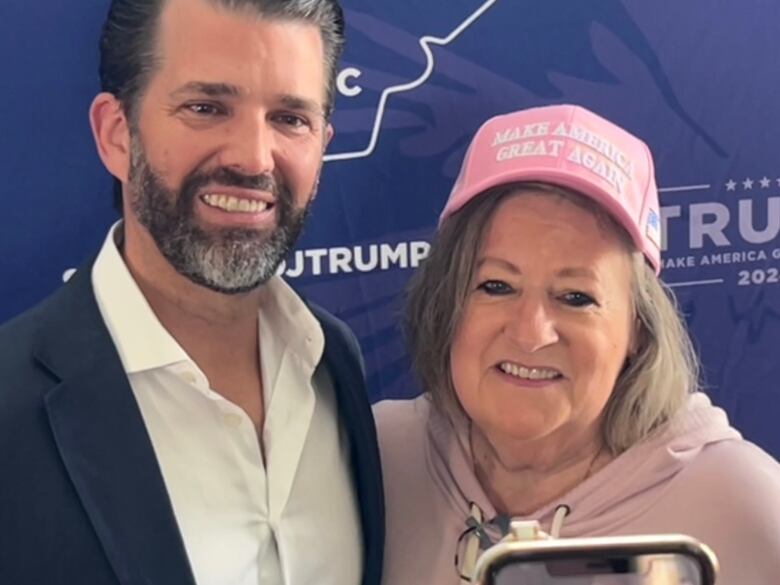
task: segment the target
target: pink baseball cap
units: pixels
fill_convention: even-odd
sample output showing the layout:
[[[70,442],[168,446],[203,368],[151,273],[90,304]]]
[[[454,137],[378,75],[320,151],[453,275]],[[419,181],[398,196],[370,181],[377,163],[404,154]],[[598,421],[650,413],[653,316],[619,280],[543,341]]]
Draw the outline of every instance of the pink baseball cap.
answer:
[[[625,130],[582,107],[571,105],[554,105],[528,109],[492,118],[480,127],[469,146],[458,177],[440,218],[440,224],[476,196],[495,186],[518,181],[542,182],[566,187],[592,199],[602,207],[626,230],[637,247],[642,252],[658,274],[660,270],[661,227],[658,191],[656,186],[652,156],[646,144]]]

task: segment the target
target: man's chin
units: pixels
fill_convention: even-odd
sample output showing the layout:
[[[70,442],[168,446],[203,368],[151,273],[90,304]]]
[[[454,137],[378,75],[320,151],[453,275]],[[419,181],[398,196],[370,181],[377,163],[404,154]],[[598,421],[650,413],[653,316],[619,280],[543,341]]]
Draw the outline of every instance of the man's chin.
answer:
[[[260,245],[266,245],[272,238],[275,230],[266,228],[212,226],[198,226],[203,238],[210,241],[216,245],[245,244],[250,242]]]
[[[231,229],[230,233],[206,234],[188,240],[176,240],[174,245],[162,251],[171,266],[180,274],[195,284],[221,294],[234,295],[241,295],[252,291],[263,285],[274,276],[289,248],[288,244],[280,234],[263,237],[255,232],[251,233],[242,230],[238,233]]]
[[[272,271],[270,267],[250,274],[243,273],[239,274],[216,273],[211,270],[191,270],[183,269],[178,272],[195,285],[220,294],[238,296],[250,293],[265,285],[276,273],[276,266]]]
[[[203,278],[198,275],[184,275],[192,282],[197,285],[217,293],[230,296],[239,296],[248,294],[256,290],[268,282],[270,278],[266,279],[259,279],[253,283],[238,285],[226,285]]]

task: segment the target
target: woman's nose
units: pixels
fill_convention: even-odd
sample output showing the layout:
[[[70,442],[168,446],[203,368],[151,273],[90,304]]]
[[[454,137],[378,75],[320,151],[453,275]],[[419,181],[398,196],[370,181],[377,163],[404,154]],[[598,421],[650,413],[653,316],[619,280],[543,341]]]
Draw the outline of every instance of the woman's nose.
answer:
[[[505,329],[507,335],[510,341],[524,352],[532,353],[557,342],[559,338],[555,320],[545,300],[521,297],[511,311]]]

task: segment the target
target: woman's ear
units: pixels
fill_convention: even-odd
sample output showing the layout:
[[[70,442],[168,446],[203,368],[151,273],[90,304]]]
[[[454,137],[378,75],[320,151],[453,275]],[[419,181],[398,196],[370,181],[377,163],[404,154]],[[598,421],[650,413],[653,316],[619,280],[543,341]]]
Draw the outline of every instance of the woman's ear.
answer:
[[[128,122],[122,105],[113,94],[104,92],[97,95],[90,106],[89,115],[93,136],[101,160],[108,171],[122,183],[127,182],[130,163],[130,139]]]

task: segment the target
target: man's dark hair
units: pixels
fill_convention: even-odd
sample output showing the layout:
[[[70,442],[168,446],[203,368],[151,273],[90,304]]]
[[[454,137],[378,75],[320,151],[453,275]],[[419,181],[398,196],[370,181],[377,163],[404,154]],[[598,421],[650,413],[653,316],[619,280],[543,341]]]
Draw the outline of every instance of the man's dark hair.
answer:
[[[129,123],[133,124],[137,106],[158,63],[157,44],[157,34],[160,16],[167,0],[112,0],[103,29],[100,42],[100,63],[99,72],[102,91],[112,93],[121,103]],[[335,83],[337,72],[337,64],[342,52],[344,43],[344,16],[338,0],[206,0],[211,4],[233,10],[252,10],[260,17],[274,20],[306,22],[318,26],[323,40],[326,72],[328,81],[326,89],[325,116],[330,117],[335,99]],[[114,206],[121,212],[121,183],[115,180],[114,191]]]

